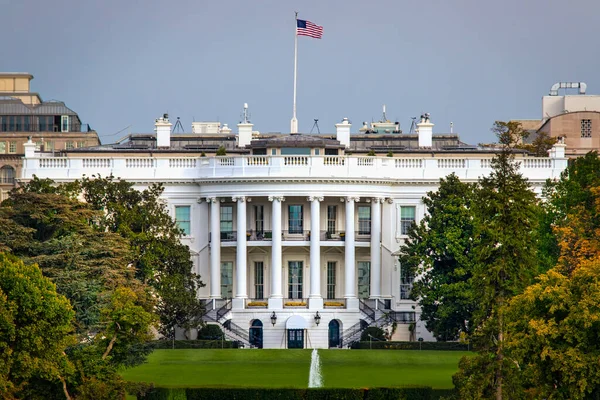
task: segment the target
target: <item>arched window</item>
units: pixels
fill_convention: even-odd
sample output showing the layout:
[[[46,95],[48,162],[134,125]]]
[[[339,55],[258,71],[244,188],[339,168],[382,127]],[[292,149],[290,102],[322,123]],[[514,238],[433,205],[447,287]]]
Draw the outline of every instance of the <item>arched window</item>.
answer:
[[[12,167],[7,165],[0,168],[0,183],[5,184],[14,184],[15,178],[15,169]]]

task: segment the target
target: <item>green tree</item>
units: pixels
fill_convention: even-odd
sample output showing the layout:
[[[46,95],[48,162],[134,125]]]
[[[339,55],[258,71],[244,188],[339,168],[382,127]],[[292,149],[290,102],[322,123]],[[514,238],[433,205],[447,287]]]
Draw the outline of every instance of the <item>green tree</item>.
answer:
[[[64,374],[69,368],[68,361],[64,351],[71,342],[72,321],[74,314],[67,299],[61,295],[57,294],[55,286],[49,279],[43,276],[41,271],[36,264],[27,265],[14,256],[0,253],[0,395],[5,399],[18,397],[27,386],[32,378],[38,377],[57,382],[64,381]]]
[[[423,199],[427,212],[424,218],[409,232],[409,236],[402,248],[400,259],[403,269],[408,268],[413,276],[419,277],[414,283],[410,296],[419,302],[422,310],[421,319],[426,322],[427,329],[433,333],[437,340],[457,340],[461,332],[469,333],[476,296],[473,292],[470,281],[474,265],[473,255],[474,239],[474,220],[472,206],[474,195],[474,185],[461,182],[455,174],[440,180],[438,191],[428,193]]]
[[[537,200],[527,181],[519,172],[519,165],[515,162],[513,150],[524,134],[518,123],[497,121],[493,128],[502,147],[492,161],[492,172],[490,176],[481,178],[479,183],[480,187],[476,194],[474,205],[476,220],[475,234],[479,240],[474,250],[475,266],[471,280],[473,288],[478,295],[478,305],[473,315],[475,329],[470,337],[479,354],[472,359],[461,360],[459,373],[453,379],[462,398],[468,398],[477,392],[485,396],[492,395],[497,399],[508,398],[518,398],[523,394],[520,388],[518,369],[513,361],[505,356],[506,326],[505,307],[510,299],[521,292],[532,280],[537,270],[537,242],[536,237],[538,217]],[[475,381],[468,378],[470,374],[486,375]]]
[[[103,217],[95,221],[99,229],[117,233],[130,241],[133,254],[133,264],[136,274],[139,279],[155,288],[159,299],[156,310],[160,318],[159,333],[171,338],[176,327],[188,329],[201,326],[204,308],[197,296],[198,289],[204,286],[199,276],[192,271],[193,264],[189,247],[180,243],[181,231],[169,213],[160,197],[165,189],[160,185],[153,185],[142,191],[135,190],[131,183],[115,179],[111,176],[105,178],[99,177],[91,179],[86,178],[81,181],[81,188],[85,200],[95,209],[103,212]]]

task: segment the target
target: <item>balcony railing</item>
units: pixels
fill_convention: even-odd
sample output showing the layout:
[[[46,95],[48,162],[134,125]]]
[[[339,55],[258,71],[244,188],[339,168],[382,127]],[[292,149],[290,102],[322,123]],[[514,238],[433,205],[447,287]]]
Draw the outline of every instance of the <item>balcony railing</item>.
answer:
[[[226,242],[237,241],[237,232],[235,231],[231,231],[229,232],[220,232],[221,242]]]
[[[256,231],[250,230],[246,233],[247,237],[247,241],[271,241],[272,239],[272,231]]]
[[[310,231],[308,230],[298,230],[295,229],[291,230],[284,230],[282,233],[282,239],[286,241],[309,241],[310,239]]]

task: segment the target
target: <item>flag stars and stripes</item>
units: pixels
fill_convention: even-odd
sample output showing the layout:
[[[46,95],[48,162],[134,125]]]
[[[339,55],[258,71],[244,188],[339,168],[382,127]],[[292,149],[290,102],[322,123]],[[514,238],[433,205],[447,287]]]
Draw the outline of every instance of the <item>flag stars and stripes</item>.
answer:
[[[323,34],[323,27],[306,20],[302,20],[298,19],[297,22],[297,32],[296,32],[298,36],[307,36],[318,39],[321,39]]]

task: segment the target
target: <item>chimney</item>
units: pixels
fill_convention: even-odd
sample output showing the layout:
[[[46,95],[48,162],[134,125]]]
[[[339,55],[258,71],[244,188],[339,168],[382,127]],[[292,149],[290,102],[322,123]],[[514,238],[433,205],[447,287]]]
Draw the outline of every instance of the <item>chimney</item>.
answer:
[[[171,128],[172,124],[170,123],[168,118],[168,114],[164,114],[162,118],[158,118],[155,122],[156,142],[158,148],[170,147],[170,140]]]
[[[336,138],[340,143],[346,147],[350,147],[350,133],[351,125],[349,122],[348,118],[343,118],[342,123],[335,124],[336,130]]]
[[[421,121],[417,125],[418,139],[419,147],[432,147],[432,143],[433,129],[434,124],[430,122],[430,113],[426,113],[421,116]]]
[[[244,106],[242,116],[242,121],[238,125],[238,147],[244,147],[250,144],[252,140],[252,131],[253,125],[249,119],[250,115],[248,109],[248,104],[244,102]]]
[[[565,154],[566,146],[564,143],[564,139],[560,136],[557,141],[548,152],[550,158],[557,159],[565,158]]]
[[[36,144],[32,142],[32,139],[30,135],[27,142],[23,144],[24,150],[24,157],[27,158],[31,158],[35,157],[35,154]]]

